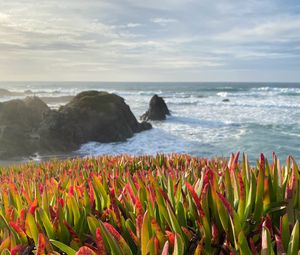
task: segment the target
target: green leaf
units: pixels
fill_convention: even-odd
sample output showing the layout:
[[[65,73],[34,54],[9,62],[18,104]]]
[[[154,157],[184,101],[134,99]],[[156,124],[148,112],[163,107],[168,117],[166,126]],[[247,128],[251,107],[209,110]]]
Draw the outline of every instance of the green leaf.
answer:
[[[282,216],[281,221],[281,233],[282,243],[285,250],[286,252],[288,249],[290,237],[290,231],[289,226],[288,215],[286,214]]]
[[[254,206],[255,197],[256,191],[256,181],[254,173],[251,173],[250,177],[249,188],[246,193],[247,193],[247,197],[245,211],[243,217],[243,221],[245,225],[246,221],[246,220],[249,216]]]
[[[168,180],[167,185],[168,183],[167,190],[168,196],[170,200],[173,207],[175,207],[175,199],[174,195],[173,182],[170,175],[169,177],[168,175]]]
[[[241,231],[238,236],[238,240],[239,250],[241,255],[246,255],[251,254],[251,251],[248,245],[247,239],[246,238],[243,232],[244,231]]]
[[[76,251],[74,250],[70,247],[65,244],[55,240],[51,239],[50,238],[50,242],[59,249],[63,252],[67,254],[68,255],[76,255]]]
[[[299,181],[296,180],[299,180],[300,179],[299,176],[299,170],[296,162],[294,158],[292,156],[291,158],[293,163],[293,167],[292,174],[291,178],[295,178],[296,181],[293,184],[293,186],[292,188],[294,193],[293,196],[293,206],[296,207],[298,202],[298,199],[300,195],[299,192],[300,192],[299,185]],[[300,205],[298,205],[298,209],[299,207]]]
[[[1,255],[11,255],[11,253],[8,249],[4,249],[1,253]]]
[[[170,227],[171,227],[171,223],[170,219],[165,203],[167,203],[163,198],[160,192],[158,191],[160,190],[156,190],[157,202],[157,203],[159,210],[160,220],[162,221],[163,219],[167,222]]]
[[[173,255],[183,255],[184,253],[184,242],[180,235],[177,233],[175,233],[175,235],[174,250]]]
[[[297,255],[299,250],[299,222],[298,219],[294,227],[292,232],[291,237],[288,248],[287,255]]]
[[[120,247],[115,239],[111,234],[106,228],[102,222],[100,222],[100,228],[101,234],[102,236],[107,249],[110,250],[112,255],[124,255]]]
[[[181,236],[183,235],[182,230],[175,215],[172,210],[169,204],[167,204],[167,209],[171,223],[171,228],[172,226],[173,231],[181,235]]]
[[[10,229],[10,226],[5,217],[3,213],[0,211],[0,221],[2,218],[2,220],[8,229]],[[0,222],[1,224],[1,220]]]
[[[275,255],[272,245],[272,243],[270,233],[268,229],[264,226],[263,225],[262,234],[262,246],[261,255]]]
[[[48,216],[42,208],[39,208],[38,213],[41,219],[43,225],[46,231],[48,238],[53,239],[54,237],[54,232],[53,227],[50,220],[49,220]]]
[[[26,219],[25,226],[26,230],[26,234],[33,239],[36,246],[38,245],[38,234],[39,234],[38,230],[34,217],[31,213],[28,213]]]
[[[90,234],[91,232],[93,236],[96,237],[96,229],[100,227],[100,223],[99,222],[94,216],[88,216],[87,219],[88,224],[90,232]]]
[[[224,172],[225,176],[225,182],[226,196],[228,200],[231,204],[233,207],[234,201],[234,194],[233,187],[230,176],[229,170],[227,167]]]
[[[177,204],[177,215],[178,221],[181,227],[184,226],[182,227],[186,227],[187,225],[186,221],[186,217],[184,207],[182,203],[182,202],[179,201]]]
[[[110,201],[106,191],[105,190],[105,189],[99,180],[96,176],[93,176],[93,181],[92,183],[95,190],[95,193],[96,197],[103,201],[102,206],[101,204],[101,209],[104,209],[105,207],[109,207],[110,203]]]
[[[157,253],[155,249],[154,240],[154,236],[148,241],[147,246],[146,253],[144,254],[157,254]]]
[[[8,237],[3,240],[2,241],[0,244],[0,252],[1,252],[10,246],[11,242],[11,237],[10,236]]]
[[[226,233],[228,230],[229,216],[227,211],[219,197],[217,197],[216,195],[213,197],[217,199],[215,201],[217,205],[218,215],[220,220],[223,228],[225,231]]]
[[[78,222],[80,218],[80,212],[78,207],[78,203],[76,201],[74,196],[71,196],[70,199],[70,203],[71,209],[73,213],[74,221],[74,226],[77,226]]]
[[[166,238],[159,225],[154,218],[151,221],[151,227],[152,233],[154,233],[159,242],[160,246],[162,247],[166,241]]]
[[[146,255],[147,253],[147,245],[150,239],[149,219],[148,212],[148,211],[146,211],[144,215],[143,220],[141,232],[141,253],[142,255]]]
[[[258,222],[261,216],[262,216],[263,208],[263,204],[264,186],[264,171],[262,167],[260,167],[257,180],[256,194],[255,201],[255,205],[254,214],[253,216],[254,220]]]

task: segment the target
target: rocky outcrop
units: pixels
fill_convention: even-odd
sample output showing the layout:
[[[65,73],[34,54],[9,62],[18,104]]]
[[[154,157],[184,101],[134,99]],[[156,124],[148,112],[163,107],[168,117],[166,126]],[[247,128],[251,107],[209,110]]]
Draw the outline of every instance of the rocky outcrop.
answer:
[[[159,95],[154,95],[151,99],[149,105],[149,109],[141,116],[141,120],[145,121],[152,120],[164,120],[166,119],[166,115],[170,115],[170,112],[163,98],[158,96]]]
[[[48,106],[37,97],[29,97],[24,100],[13,100],[6,102],[0,104],[0,158],[12,157],[17,156],[25,156],[30,155],[36,151],[38,147],[38,141],[39,137],[37,130],[45,116],[50,110]]]
[[[82,144],[91,141],[95,141],[104,143],[113,142],[124,141],[128,138],[133,136],[134,133],[152,128],[150,123],[138,123],[138,122],[128,106],[124,101],[124,99],[114,94],[110,94],[105,92],[91,91],[87,91],[79,94],[68,103],[57,111],[52,111],[45,119],[42,123],[39,132],[41,139],[41,146],[49,151],[67,151],[77,149]]]
[[[28,156],[38,152],[42,154],[69,152],[78,149],[81,144],[91,141],[95,141],[104,143],[113,142],[124,141],[135,133],[150,129],[152,128],[151,124],[146,122],[139,123],[124,100],[124,99],[114,94],[110,94],[105,92],[91,91],[79,93],[69,103],[57,110],[51,110],[42,100],[37,97],[29,97],[23,100],[12,100],[4,103],[0,103],[0,158],[5,159],[13,157]]]

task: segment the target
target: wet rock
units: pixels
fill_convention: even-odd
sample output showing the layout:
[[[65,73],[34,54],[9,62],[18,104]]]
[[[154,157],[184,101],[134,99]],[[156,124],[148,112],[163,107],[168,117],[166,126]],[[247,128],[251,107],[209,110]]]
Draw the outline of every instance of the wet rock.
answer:
[[[29,156],[38,153],[42,155],[56,153],[70,152],[79,148],[81,144],[93,141],[105,143],[124,141],[128,138],[132,137],[135,133],[150,129],[152,128],[151,124],[146,122],[139,123],[122,97],[104,92],[92,91],[87,91],[79,94],[73,98],[70,102],[56,110],[51,110],[39,97],[28,97],[23,100],[13,100],[6,102],[0,104],[0,158],[5,159],[15,157]]]
[[[143,131],[151,128],[151,124],[147,123],[139,123],[122,97],[104,92],[92,91],[87,91],[79,94],[72,99],[69,103],[62,107],[57,111],[52,111],[45,119],[40,127],[39,132],[41,139],[41,147],[51,151],[68,151],[78,149],[81,144],[91,141],[106,143],[113,142],[124,141],[128,138],[132,137],[134,133]]]
[[[166,115],[170,115],[170,112],[163,98],[158,96],[159,95],[154,95],[151,99],[149,105],[149,109],[141,116],[141,120],[145,121],[152,120],[164,120],[166,119]]]

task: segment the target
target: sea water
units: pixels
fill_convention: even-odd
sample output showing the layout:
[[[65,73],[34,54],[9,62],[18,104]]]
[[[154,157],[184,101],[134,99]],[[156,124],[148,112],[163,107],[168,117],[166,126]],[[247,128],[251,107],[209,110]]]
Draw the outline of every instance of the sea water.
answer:
[[[181,153],[204,157],[224,156],[228,157],[230,153],[238,151],[247,153],[252,161],[259,157],[260,152],[271,158],[272,152],[276,152],[283,161],[289,154],[300,160],[300,84],[284,83],[179,83],[135,83],[71,82],[1,82],[0,87],[16,92],[32,91],[35,95],[43,97],[52,97],[58,99],[49,106],[55,109],[64,104],[63,96],[75,95],[81,91],[90,89],[115,93],[123,97],[137,119],[147,110],[151,97],[156,94],[164,98],[171,112],[170,116],[164,121],[152,121],[153,129],[148,131],[136,134],[125,142],[105,144],[94,142],[85,144],[75,153],[81,156],[93,156],[107,154],[126,154],[137,155],[163,153],[169,154],[174,153]],[[21,98],[26,95],[0,97],[0,101],[5,101],[14,98]],[[227,98],[229,102],[222,101]]]

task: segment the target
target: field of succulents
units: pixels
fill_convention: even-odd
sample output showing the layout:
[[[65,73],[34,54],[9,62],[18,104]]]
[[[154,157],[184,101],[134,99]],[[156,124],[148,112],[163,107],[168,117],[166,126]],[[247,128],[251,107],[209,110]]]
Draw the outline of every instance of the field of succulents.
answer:
[[[269,163],[262,154],[255,165],[249,165],[246,154],[240,157],[238,153],[227,159],[211,159],[195,158],[185,155],[164,155],[136,157],[124,156],[106,156],[95,158],[45,162],[40,164],[28,163],[20,166],[0,169],[0,255],[13,254],[65,254],[69,255],[82,254],[112,254],[116,255],[145,254],[271,254],[299,254],[300,186],[300,176],[298,166],[292,157],[288,158],[285,165],[281,165],[275,154]]]

